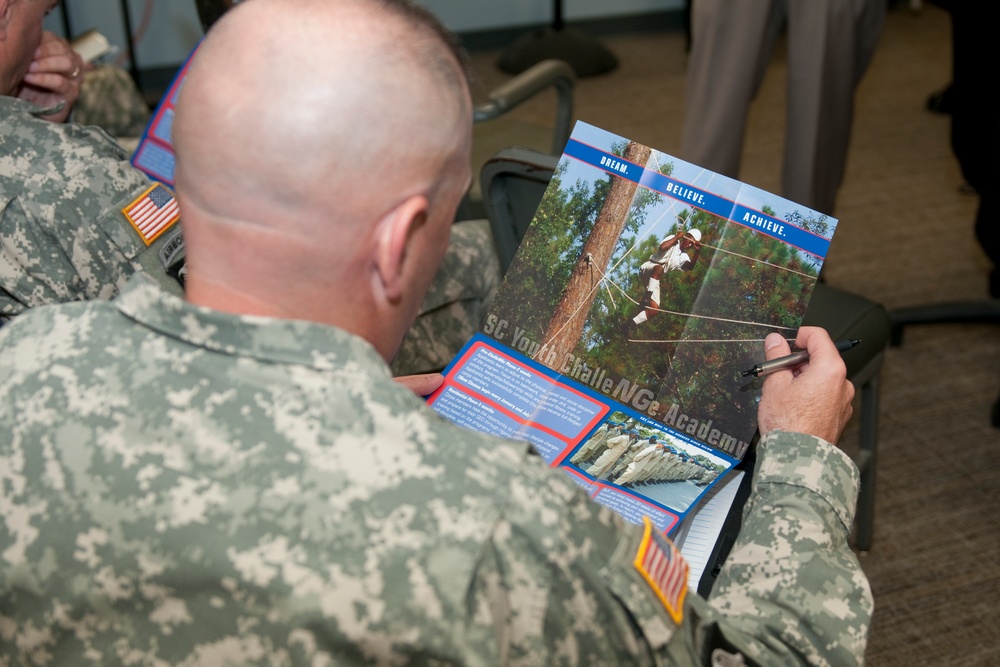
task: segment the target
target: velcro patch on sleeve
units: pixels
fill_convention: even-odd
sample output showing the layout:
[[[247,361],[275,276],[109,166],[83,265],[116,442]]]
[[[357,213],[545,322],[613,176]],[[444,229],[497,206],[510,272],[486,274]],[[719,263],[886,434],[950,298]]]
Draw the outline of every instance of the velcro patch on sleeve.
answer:
[[[164,185],[157,183],[151,187],[130,204],[121,210],[139,234],[147,246],[151,245],[157,238],[179,220],[180,216],[179,206],[172,192]]]
[[[648,517],[644,517],[644,532],[634,562],[636,568],[664,605],[674,622],[680,624],[683,618],[683,604],[688,586],[689,566],[673,543],[656,530],[652,522]]]

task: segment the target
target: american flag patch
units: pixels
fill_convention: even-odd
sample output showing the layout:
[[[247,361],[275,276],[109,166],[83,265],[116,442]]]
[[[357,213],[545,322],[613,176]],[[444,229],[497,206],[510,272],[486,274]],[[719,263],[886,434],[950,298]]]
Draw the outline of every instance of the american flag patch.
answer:
[[[129,205],[121,210],[135,228],[147,246],[168,229],[178,220],[180,216],[178,203],[169,189],[161,184],[155,184]]]
[[[644,517],[644,533],[635,559],[634,565],[666,608],[674,622],[680,624],[683,618],[683,602],[687,591],[689,566],[673,543],[657,531],[648,517]]]

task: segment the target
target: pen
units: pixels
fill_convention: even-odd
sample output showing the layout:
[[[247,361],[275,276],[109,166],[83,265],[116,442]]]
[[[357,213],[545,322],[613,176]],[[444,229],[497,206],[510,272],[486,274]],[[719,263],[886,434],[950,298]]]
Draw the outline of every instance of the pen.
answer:
[[[805,350],[801,350],[791,354],[755,365],[753,368],[742,372],[742,377],[746,377],[752,375],[758,377],[776,371],[794,367],[803,364],[809,360],[809,353]],[[844,352],[854,347],[860,343],[860,339],[845,339],[836,342],[835,345],[838,351]]]

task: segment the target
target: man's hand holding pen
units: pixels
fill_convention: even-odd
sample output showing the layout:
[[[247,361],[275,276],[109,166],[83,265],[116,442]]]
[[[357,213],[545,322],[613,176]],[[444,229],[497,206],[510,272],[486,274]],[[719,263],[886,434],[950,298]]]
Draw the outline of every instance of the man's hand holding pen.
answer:
[[[811,434],[832,443],[836,443],[852,413],[852,402],[855,391],[854,387],[846,378],[846,367],[836,346],[824,329],[817,327],[801,327],[794,344],[808,353],[808,360],[800,365],[770,373],[764,382],[758,412],[758,427],[762,436],[773,430],[783,430]],[[765,340],[765,357],[768,361],[789,355],[791,350],[785,337],[773,332]]]
[[[750,369],[742,372],[742,376],[745,377],[752,375],[758,377],[778,370],[789,369],[806,363],[809,359],[809,353],[805,350],[799,350],[788,355],[769,360],[757,365]],[[838,340],[835,344],[836,349],[840,352],[845,352],[858,345],[861,341],[857,339]]]

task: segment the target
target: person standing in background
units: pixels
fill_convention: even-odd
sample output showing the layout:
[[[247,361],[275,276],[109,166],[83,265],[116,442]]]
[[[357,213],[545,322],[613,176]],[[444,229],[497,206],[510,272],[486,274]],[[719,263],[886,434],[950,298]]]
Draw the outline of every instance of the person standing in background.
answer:
[[[787,111],[781,194],[790,200],[826,214],[832,214],[838,190],[843,179],[852,123],[855,91],[872,58],[884,24],[887,7],[886,0],[691,0],[691,49],[689,53],[680,157],[697,165],[737,179],[750,105],[762,82],[773,48],[783,28],[787,34],[788,52]]]
[[[965,0],[935,0],[936,4],[951,13],[953,64],[952,83],[948,90],[948,107],[952,117],[951,144],[964,178],[980,197],[974,226],[976,238],[992,265],[988,280],[988,291],[993,298],[1000,298],[1000,184],[1000,163],[996,160],[1000,149],[1000,125],[997,121],[995,108],[985,100],[990,78],[994,76],[996,59],[991,40],[995,27],[989,5]]]

